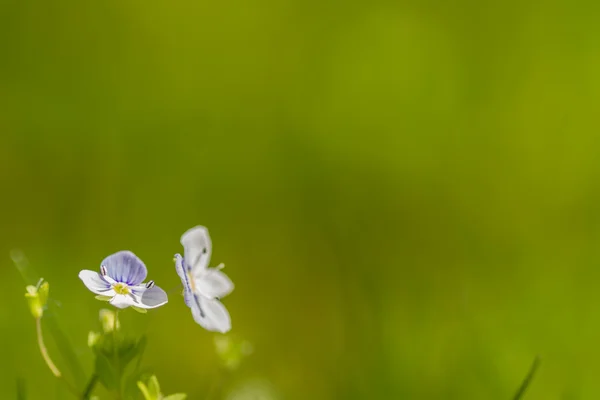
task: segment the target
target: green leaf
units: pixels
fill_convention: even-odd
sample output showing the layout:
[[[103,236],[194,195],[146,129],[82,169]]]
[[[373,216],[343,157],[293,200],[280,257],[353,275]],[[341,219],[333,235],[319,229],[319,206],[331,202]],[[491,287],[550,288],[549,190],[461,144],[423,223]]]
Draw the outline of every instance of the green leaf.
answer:
[[[173,394],[165,397],[161,400],[185,400],[187,397],[187,395],[182,393],[177,393],[179,394]]]
[[[126,366],[138,356],[143,347],[141,344],[141,340],[124,339],[118,343],[117,347],[117,351],[119,360],[118,360],[122,370],[124,370]]]
[[[140,307],[131,306],[131,308],[139,313],[144,314],[148,313],[147,312],[147,309],[139,308]]]
[[[135,356],[131,363],[126,368],[123,373],[124,377],[124,392],[125,394],[135,398],[139,397],[137,382],[142,380],[142,376],[149,375],[149,370],[141,370],[141,363],[146,346],[147,340],[145,336],[141,336],[137,341],[135,349]]]
[[[142,369],[137,369],[132,373],[127,375],[125,379],[124,390],[124,399],[135,399],[139,398],[140,390],[137,382],[142,382],[142,383],[146,381],[146,377],[151,375],[152,371],[149,369],[146,368]],[[145,388],[147,386],[144,384]]]
[[[120,383],[119,376],[114,366],[109,357],[99,351],[96,355],[95,368],[95,373],[98,377],[100,381],[107,389],[112,391],[120,389]]]
[[[145,400],[154,400],[150,394],[150,393],[147,387],[143,382],[139,381],[138,380],[137,385],[139,389],[142,393],[144,397]]]
[[[146,345],[146,338],[143,336],[137,339],[123,337],[119,331],[114,331],[108,334],[102,334],[100,338],[96,343],[93,348],[96,354],[96,371],[102,383],[110,390],[115,391],[128,398],[139,396],[138,388],[136,383],[140,378],[139,368],[140,364],[140,360],[144,352]],[[133,362],[136,358],[138,362]]]
[[[149,380],[148,385],[148,389],[151,395],[155,397],[152,398],[159,399],[161,396],[160,388],[158,380],[155,375],[152,375]]]

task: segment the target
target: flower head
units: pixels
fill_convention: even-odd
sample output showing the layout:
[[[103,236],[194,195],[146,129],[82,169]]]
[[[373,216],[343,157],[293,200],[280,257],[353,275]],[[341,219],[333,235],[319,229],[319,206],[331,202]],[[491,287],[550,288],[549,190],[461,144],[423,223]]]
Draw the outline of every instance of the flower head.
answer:
[[[126,308],[130,306],[141,309],[156,308],[168,302],[167,294],[162,289],[155,285],[153,281],[143,282],[147,275],[147,270],[143,262],[133,253],[129,251],[120,251],[105,258],[101,263],[100,272],[83,270],[79,273],[79,277],[88,289],[99,296],[96,297],[109,301],[116,308]]]
[[[181,243],[184,248],[184,257],[176,253],[175,258],[176,270],[182,281],[184,288],[184,299],[187,306],[191,308],[192,314],[195,321],[207,330],[225,333],[231,329],[231,321],[228,311],[219,300],[233,291],[234,286],[230,279],[221,271],[223,265],[213,268],[208,268],[212,248],[208,230],[202,226],[197,226],[184,233],[181,238]]]

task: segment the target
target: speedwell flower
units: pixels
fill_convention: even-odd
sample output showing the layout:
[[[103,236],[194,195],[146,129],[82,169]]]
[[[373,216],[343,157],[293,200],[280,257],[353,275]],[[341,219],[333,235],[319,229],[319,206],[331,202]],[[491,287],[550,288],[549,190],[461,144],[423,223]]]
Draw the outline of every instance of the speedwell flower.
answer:
[[[208,230],[202,226],[198,226],[189,230],[182,235],[181,242],[184,248],[184,257],[178,254],[175,255],[176,270],[182,281],[184,288],[184,299],[187,306],[191,308],[192,314],[195,321],[207,330],[225,333],[231,329],[231,321],[228,311],[220,301],[221,298],[229,294],[235,287],[225,273],[221,272],[222,264],[215,268],[208,268],[212,248]]]
[[[165,304],[168,300],[166,293],[151,280],[146,283],[142,283],[147,275],[147,270],[145,265],[136,255],[129,251],[121,251],[107,257],[101,262],[100,273],[88,270],[83,270],[79,273],[79,277],[88,289],[102,298],[109,300],[110,304],[118,308],[126,308],[130,306],[141,309],[155,308]]]

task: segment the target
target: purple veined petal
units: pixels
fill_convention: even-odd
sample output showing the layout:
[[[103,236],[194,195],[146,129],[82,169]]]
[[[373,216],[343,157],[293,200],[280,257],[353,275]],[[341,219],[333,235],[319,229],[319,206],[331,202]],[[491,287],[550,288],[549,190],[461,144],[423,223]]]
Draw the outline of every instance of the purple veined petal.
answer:
[[[180,241],[184,248],[184,261],[188,267],[194,270],[207,268],[209,263],[212,250],[211,240],[208,231],[208,229],[203,226],[197,226],[190,229],[183,234]]]
[[[185,263],[183,258],[180,254],[176,254],[175,257],[175,263],[176,271],[181,280],[184,287],[184,289],[191,290],[191,284],[189,280],[189,276],[187,272],[188,272],[185,266]]]
[[[139,308],[148,309],[155,308],[163,305],[168,302],[168,298],[166,292],[162,289],[156,285],[149,288],[142,284],[131,288],[131,294],[133,297],[135,303],[134,305]]]
[[[118,308],[122,309],[126,308],[130,306],[137,306],[134,301],[133,297],[131,295],[117,294],[108,302],[112,305]]]
[[[107,275],[117,282],[125,283],[130,286],[136,285],[142,282],[147,276],[147,270],[144,264],[135,254],[130,251],[120,251],[107,257],[102,261],[101,266],[105,266],[107,271]]]
[[[102,277],[104,280],[112,286],[116,284],[118,282],[114,280],[114,279],[107,275]]]
[[[211,299],[220,298],[224,297],[233,291],[234,285],[228,276],[220,270],[216,268],[210,268],[201,273],[195,280],[195,288],[200,294]]]
[[[179,254],[175,254],[175,265],[177,273],[182,281],[183,289],[184,300],[186,305],[191,308],[193,299],[192,290],[188,275],[184,265],[184,258]]]
[[[211,300],[198,295],[194,295],[195,301],[192,307],[192,314],[195,321],[204,328],[210,331],[225,333],[231,329],[231,321],[229,313],[223,304],[217,300]]]
[[[188,307],[192,308],[192,306],[195,300],[194,301],[194,296],[191,290],[184,290],[183,294],[185,303]]]
[[[98,273],[94,271],[87,270],[83,270],[79,272],[79,277],[87,288],[91,291],[96,294],[107,296],[113,296],[114,292],[110,284]]]

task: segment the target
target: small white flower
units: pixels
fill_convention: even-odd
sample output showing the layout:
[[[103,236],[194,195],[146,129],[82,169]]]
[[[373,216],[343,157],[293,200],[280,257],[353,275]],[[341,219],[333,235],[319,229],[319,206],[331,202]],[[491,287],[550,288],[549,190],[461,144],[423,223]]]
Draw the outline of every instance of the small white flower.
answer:
[[[152,281],[142,283],[147,275],[147,270],[144,264],[136,255],[129,251],[121,251],[105,258],[102,262],[100,268],[100,273],[88,270],[83,270],[79,273],[79,277],[88,289],[102,298],[109,300],[110,304],[118,308],[126,308],[130,306],[141,309],[156,308],[168,302],[167,294]]]
[[[231,320],[227,309],[219,300],[233,291],[234,286],[230,279],[220,270],[224,268],[222,264],[215,268],[208,268],[212,248],[208,230],[202,226],[197,226],[184,233],[181,238],[181,243],[184,248],[184,256],[177,254],[175,256],[176,270],[182,281],[184,288],[184,299],[187,306],[191,308],[192,314],[195,321],[207,330],[225,333],[231,329]]]

